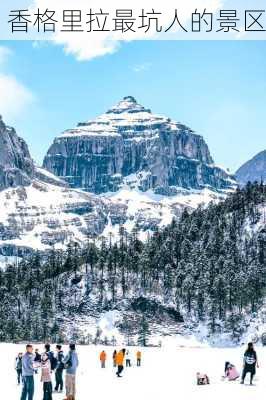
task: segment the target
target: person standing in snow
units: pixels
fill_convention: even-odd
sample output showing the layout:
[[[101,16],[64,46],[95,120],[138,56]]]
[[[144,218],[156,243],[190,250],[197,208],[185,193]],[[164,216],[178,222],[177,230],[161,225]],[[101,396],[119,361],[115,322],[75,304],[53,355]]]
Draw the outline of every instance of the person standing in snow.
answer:
[[[113,356],[113,367],[115,368],[117,365],[116,361],[117,353],[117,352],[118,351],[114,350],[113,354],[112,358]]]
[[[244,362],[242,375],[241,384],[244,384],[245,377],[248,372],[250,373],[250,385],[252,385],[254,376],[256,373],[256,366],[259,367],[258,362],[256,351],[254,349],[253,343],[249,342],[251,343],[248,343],[248,347],[244,354]]]
[[[140,350],[138,350],[136,354],[137,361],[137,365],[138,367],[141,366],[141,359],[142,355]]]
[[[124,368],[124,361],[125,353],[125,349],[120,350],[117,354],[116,359],[117,366],[118,368],[116,373],[117,377],[121,377],[121,374]]]
[[[66,399],[64,400],[75,400],[76,386],[76,374],[79,363],[78,356],[77,356],[75,344],[70,344],[69,348],[69,352],[64,359],[63,362],[65,366],[66,370],[65,382],[66,394]]]
[[[21,381],[22,375],[22,358],[23,354],[21,353],[19,353],[15,360],[15,367],[17,374],[17,382],[19,386]]]
[[[55,356],[54,357],[54,353],[50,348],[50,344],[45,344],[45,353],[47,354],[51,364],[51,370],[54,371],[57,365],[57,360]]]
[[[100,356],[101,368],[105,368],[106,362],[106,357],[107,359],[106,352],[103,350],[100,354]]]
[[[41,382],[43,382],[43,400],[52,400],[52,391],[51,364],[47,353],[44,353],[41,358]]]
[[[26,347],[26,353],[23,355],[22,360],[22,374],[23,386],[22,390],[21,399],[19,400],[33,400],[34,390],[34,378],[33,357],[33,349],[32,345],[28,344]]]
[[[41,363],[41,354],[40,354],[38,349],[35,349],[35,352],[34,361],[36,364]]]
[[[55,372],[55,376],[56,382],[55,389],[56,393],[57,391],[62,392],[63,390],[63,377],[64,363],[63,365],[64,354],[62,350],[62,346],[58,344],[56,347],[57,353],[57,358],[56,356],[57,362],[57,364]]]
[[[127,350],[126,353],[126,367],[131,367],[131,355],[129,350]]]
[[[38,367],[40,367],[41,363],[41,354],[40,354],[38,349],[35,349],[34,363],[36,368],[35,367],[35,372],[37,375],[38,371]]]

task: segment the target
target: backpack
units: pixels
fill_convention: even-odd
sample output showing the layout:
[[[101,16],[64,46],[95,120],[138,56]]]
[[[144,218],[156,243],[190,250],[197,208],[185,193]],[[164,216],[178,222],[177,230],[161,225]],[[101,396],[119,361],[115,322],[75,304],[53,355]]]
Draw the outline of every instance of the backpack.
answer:
[[[64,369],[64,362],[63,364],[64,355],[62,351],[61,350],[58,354],[57,359],[57,369]]]
[[[246,351],[248,352],[245,353],[245,360],[246,364],[251,365],[255,364],[256,362],[256,355],[255,351],[251,352]]]
[[[51,351],[49,352],[48,353],[48,357],[50,361],[51,365],[51,369],[52,371],[56,369],[57,365],[57,359],[55,357],[53,352]]]
[[[21,360],[18,356],[16,359],[16,369],[18,370],[22,370],[22,358]]]
[[[70,352],[69,359],[64,365],[64,368],[67,369],[68,369],[72,367],[72,355]]]

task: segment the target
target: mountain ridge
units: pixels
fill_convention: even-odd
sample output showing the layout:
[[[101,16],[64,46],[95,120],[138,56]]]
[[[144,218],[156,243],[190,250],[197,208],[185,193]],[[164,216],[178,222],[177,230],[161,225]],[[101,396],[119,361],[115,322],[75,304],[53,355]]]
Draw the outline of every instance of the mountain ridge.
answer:
[[[152,114],[150,110],[138,104],[134,98],[126,97],[102,116],[98,117],[97,121],[88,121],[77,127],[74,131],[65,131],[61,137],[55,139],[55,147],[59,139],[59,162],[62,156],[65,160],[60,167],[64,170],[81,160],[83,177],[88,177],[95,165],[87,171],[83,158],[96,159],[95,184],[100,186],[94,192],[84,191],[78,180],[74,186],[66,174],[62,177],[34,164],[25,141],[17,136],[15,129],[7,127],[1,118],[0,125],[0,140],[6,139],[0,153],[0,201],[3,205],[0,215],[0,254],[12,256],[20,249],[26,252],[33,248],[44,252],[52,246],[65,249],[70,241],[82,242],[105,236],[117,240],[121,227],[129,233],[139,229],[141,238],[145,240],[149,234],[179,218],[185,208],[191,211],[201,204],[207,205],[211,201],[218,202],[234,189],[235,182],[223,169],[215,167],[207,145],[202,137],[193,133],[191,129],[168,118]],[[1,178],[6,169],[1,162],[8,155],[10,169],[7,176],[15,170],[19,178],[14,181]],[[88,141],[78,140],[84,133]],[[92,151],[89,155],[85,152],[88,148]],[[209,183],[201,185],[205,178]],[[114,169],[118,164],[120,173]],[[79,172],[77,167],[75,180]],[[70,145],[65,145],[70,139]]]
[[[235,174],[237,181],[242,185],[243,185],[249,182],[260,181],[266,182],[266,150],[264,150],[255,155],[251,159],[246,162],[239,168],[238,169]]]

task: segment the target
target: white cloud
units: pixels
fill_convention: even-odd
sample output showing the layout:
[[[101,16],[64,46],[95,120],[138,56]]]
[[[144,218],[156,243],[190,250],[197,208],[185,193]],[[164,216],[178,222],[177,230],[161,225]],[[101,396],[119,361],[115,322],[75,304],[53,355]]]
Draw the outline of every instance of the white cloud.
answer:
[[[17,117],[33,102],[34,98],[33,94],[24,85],[17,81],[15,77],[0,73],[0,113],[4,118],[6,120],[12,120]]]
[[[13,76],[6,73],[9,58],[14,54],[10,48],[4,46],[0,46],[0,113],[5,120],[12,120],[16,118],[23,113],[26,108],[34,101],[34,97],[30,90],[21,83]]]
[[[132,69],[133,71],[137,73],[149,71],[152,65],[152,64],[148,62],[143,62],[145,63],[138,64],[133,66]]]
[[[211,12],[214,12],[223,5],[225,0],[190,0],[182,1],[182,6],[175,0],[168,0],[166,5],[156,7],[153,0],[134,0],[133,4],[131,0],[114,0],[111,4],[110,9],[110,0],[91,0],[88,4],[87,0],[56,0],[32,0],[32,9],[49,10],[56,11],[57,15],[62,15],[62,10],[73,9],[74,4],[76,10],[85,10],[89,11],[90,8],[97,11],[101,8],[104,12],[113,11],[116,9],[133,9],[140,12],[144,8],[147,12],[155,8],[155,12],[162,12],[161,22],[164,24],[166,20],[164,19],[167,15],[167,23],[169,20],[169,13],[163,13],[163,11],[179,9],[184,23],[188,21],[191,17],[191,13],[196,9],[201,10],[207,9]],[[89,60],[101,56],[114,53],[119,48],[122,41],[150,39],[156,39],[155,35],[140,30],[133,34],[126,35],[125,33],[118,34],[117,32],[91,32],[86,35],[85,33],[68,33],[58,32],[53,39],[53,43],[63,46],[65,53],[74,55],[78,61]]]
[[[100,35],[94,35],[94,38],[90,37],[91,41],[78,39],[74,36],[70,34],[68,38],[64,38],[59,35],[56,38],[55,43],[59,45],[63,45],[65,53],[74,55],[78,61],[84,61],[92,59],[98,57],[114,53],[118,49],[120,45],[119,41],[112,40],[106,40],[98,36]]]

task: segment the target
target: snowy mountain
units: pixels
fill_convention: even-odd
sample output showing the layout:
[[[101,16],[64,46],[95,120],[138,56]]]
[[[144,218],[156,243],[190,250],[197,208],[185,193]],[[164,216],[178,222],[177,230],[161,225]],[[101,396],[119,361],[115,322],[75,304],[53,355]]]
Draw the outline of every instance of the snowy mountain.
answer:
[[[105,203],[96,197],[86,193],[70,189],[66,183],[42,168],[37,167],[32,160],[26,143],[17,135],[15,130],[5,125],[1,118],[0,123],[0,202],[1,206],[0,217],[0,254],[7,256],[26,254],[32,249],[45,250],[52,246],[64,248],[71,241],[85,242],[87,238],[99,235],[103,230],[107,222],[107,214]]]
[[[250,160],[245,163],[236,171],[235,175],[237,180],[241,185],[245,185],[248,182],[263,181],[265,184],[266,180],[266,150],[264,150],[256,155]]]
[[[126,97],[108,112],[90,122],[79,124],[78,128],[66,131],[54,141],[44,160],[44,168],[37,167],[32,160],[26,143],[16,133],[14,129],[7,126],[0,119],[0,200],[3,205],[0,216],[0,254],[13,256],[18,248],[24,252],[32,248],[44,250],[52,246],[65,248],[70,241],[82,242],[100,236],[118,238],[120,228],[124,227],[128,233],[138,229],[143,240],[149,233],[172,222],[173,217],[178,219],[185,207],[191,211],[200,204],[220,201],[234,188],[235,182],[224,170],[214,165],[207,146],[202,137],[194,134],[190,129],[165,117],[155,115],[140,105],[131,97]]]
[[[28,146],[22,138],[18,137],[14,129],[7,126],[4,123],[0,115],[0,190],[10,187],[15,187],[21,185],[29,185],[34,175],[34,165],[29,153]]]
[[[64,179],[73,187],[96,193],[114,192],[122,188],[127,180],[135,181],[135,187],[143,192],[151,189],[155,194],[166,195],[174,195],[178,193],[178,188],[199,190],[205,188],[216,190],[232,188],[235,184],[231,176],[224,170],[215,165],[211,156],[207,145],[202,137],[193,133],[191,129],[166,117],[153,114],[150,110],[142,106],[132,97],[128,96],[104,114],[91,121],[80,123],[76,128],[67,130],[55,139],[44,160],[43,166],[52,173]]]
[[[109,164],[108,171],[114,160],[111,152],[118,150],[104,133],[84,135],[83,129],[80,137],[65,134],[59,139],[60,149],[73,150],[72,157],[66,152],[62,160],[66,172],[75,172],[79,164],[77,153],[84,162],[84,149],[92,149],[86,159],[99,160],[95,165],[90,164],[98,180],[90,176],[91,169],[86,164],[80,177],[88,178],[99,194],[69,187],[61,177],[35,165],[23,140],[1,120],[0,256],[11,256],[12,261],[18,256],[29,253],[29,257],[21,257],[20,263],[5,263],[1,272],[0,294],[2,301],[0,316],[0,337],[4,340],[40,340],[63,341],[71,339],[99,343],[109,342],[117,335],[131,341],[143,343],[153,336],[195,332],[205,338],[223,333],[237,342],[247,330],[251,313],[259,312],[265,293],[265,185],[250,185],[234,192],[235,182],[223,169],[214,166],[206,144],[202,138],[183,128],[172,132],[158,129],[156,136],[153,129],[147,127],[140,135],[144,153],[133,152],[132,139],[125,139],[120,131],[110,137],[119,136],[124,149],[117,159],[124,165],[125,155],[130,153],[128,168],[120,177],[117,187],[109,188],[109,175],[100,174]],[[153,116],[130,97],[106,114],[107,118],[129,113],[125,108]],[[181,183],[170,184],[174,166],[185,163],[175,176]],[[98,240],[103,236],[111,238],[113,233],[117,240]],[[73,187],[78,174],[67,180]],[[135,122],[133,136],[137,135]],[[157,162],[162,163],[161,173]],[[156,235],[146,234],[156,230]],[[165,146],[160,142],[166,137]],[[202,203],[206,206],[194,209]],[[32,252],[33,248],[42,252]],[[98,152],[104,148],[106,153]],[[150,139],[146,140],[150,130]]]

